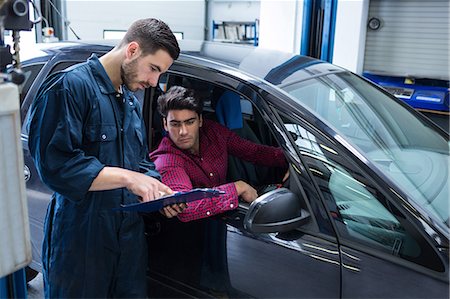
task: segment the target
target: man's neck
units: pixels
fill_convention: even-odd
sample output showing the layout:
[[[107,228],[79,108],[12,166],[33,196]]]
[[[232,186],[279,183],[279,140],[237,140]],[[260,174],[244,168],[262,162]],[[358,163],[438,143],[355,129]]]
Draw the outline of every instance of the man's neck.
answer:
[[[199,150],[194,148],[194,147],[190,149],[189,148],[189,152],[193,155],[199,155]]]
[[[199,138],[196,143],[189,149],[189,152],[194,155],[199,155],[199,151],[200,151],[199,149],[200,145]],[[200,136],[199,137],[200,139]]]
[[[122,58],[122,52],[115,48],[109,52],[101,57],[99,58],[100,62],[104,68],[114,87],[118,92],[121,90],[122,79],[120,74]]]

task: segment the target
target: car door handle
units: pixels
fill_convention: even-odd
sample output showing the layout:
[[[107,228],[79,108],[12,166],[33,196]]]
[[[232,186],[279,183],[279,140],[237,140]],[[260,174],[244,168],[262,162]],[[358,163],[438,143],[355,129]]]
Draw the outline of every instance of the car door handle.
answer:
[[[27,165],[24,165],[24,178],[26,183],[30,178],[31,176],[31,172]]]

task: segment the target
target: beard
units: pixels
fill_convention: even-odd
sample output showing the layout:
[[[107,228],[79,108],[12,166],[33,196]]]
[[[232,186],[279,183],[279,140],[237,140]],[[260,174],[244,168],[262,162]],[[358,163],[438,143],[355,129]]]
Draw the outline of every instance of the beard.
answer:
[[[131,85],[134,82],[138,75],[137,74],[136,67],[138,63],[139,58],[138,58],[126,64],[124,63],[121,64],[120,74],[123,85],[125,85],[129,90],[133,92],[137,90],[137,88],[132,88]]]

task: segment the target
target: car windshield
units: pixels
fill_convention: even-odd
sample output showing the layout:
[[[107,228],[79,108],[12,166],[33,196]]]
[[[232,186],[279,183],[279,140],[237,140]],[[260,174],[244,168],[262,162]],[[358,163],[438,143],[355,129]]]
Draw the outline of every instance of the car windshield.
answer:
[[[341,72],[286,84],[280,87],[291,95],[304,106],[306,106],[337,132],[344,140],[354,146],[382,172],[389,177],[406,193],[416,202],[418,207],[424,208],[432,218],[444,231],[448,231],[449,223],[449,141],[428,124],[397,102],[360,78],[348,72]]]

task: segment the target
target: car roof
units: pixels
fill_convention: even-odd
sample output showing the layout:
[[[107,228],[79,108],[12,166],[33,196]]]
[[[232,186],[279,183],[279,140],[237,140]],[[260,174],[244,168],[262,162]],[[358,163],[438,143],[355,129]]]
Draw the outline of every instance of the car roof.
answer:
[[[321,60],[306,56],[298,55],[290,53],[238,44],[188,40],[179,40],[181,50],[180,61],[193,62],[193,60],[200,65],[207,65],[214,68],[235,68],[240,70],[243,75],[247,74],[266,81],[274,85],[287,84],[286,78],[302,69],[309,69],[308,74],[304,74],[303,78],[296,77],[295,80],[297,81],[311,77],[311,73],[315,76],[337,71],[343,71],[343,69]],[[52,56],[58,53],[71,52],[107,52],[118,44],[119,40],[102,40],[98,41],[66,41],[62,42],[37,44],[35,48],[21,52],[21,56],[22,61],[29,59],[41,57]]]
[[[311,76],[317,76],[339,71],[344,71],[343,69],[324,61],[312,57],[274,50],[239,44],[212,42],[205,41],[201,43],[201,49],[197,51],[190,51],[188,46],[183,51],[183,44],[181,46],[183,53],[218,63],[223,64],[239,69],[242,73],[251,75],[275,85],[283,85],[311,78]],[[309,69],[307,73],[297,71]],[[295,73],[296,77],[288,78]]]

